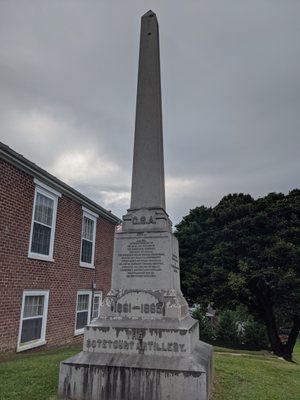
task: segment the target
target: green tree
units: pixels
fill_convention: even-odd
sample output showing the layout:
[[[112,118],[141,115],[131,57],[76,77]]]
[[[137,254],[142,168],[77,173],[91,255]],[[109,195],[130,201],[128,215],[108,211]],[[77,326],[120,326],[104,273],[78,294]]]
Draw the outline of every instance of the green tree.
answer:
[[[216,339],[219,345],[235,346],[233,347],[239,346],[241,342],[241,338],[238,332],[238,325],[237,316],[235,312],[230,310],[224,310],[220,315],[218,323],[216,329]]]
[[[179,240],[181,261],[181,270],[183,290],[189,300],[204,306],[211,302],[218,309],[235,308],[239,304],[245,305],[256,320],[264,321],[271,347],[275,354],[291,361],[293,349],[300,329],[300,272],[300,190],[295,189],[287,195],[272,193],[255,201],[250,195],[236,194],[225,196],[215,208],[199,207],[192,210],[177,226],[176,234]],[[291,328],[287,343],[282,343],[279,336],[279,326],[283,323]]]
[[[199,307],[193,312],[192,317],[198,320],[199,324],[199,332],[200,340],[204,341],[211,344],[214,343],[215,339],[215,334],[214,329],[212,323],[206,315],[205,308],[204,310],[200,307]]]
[[[253,317],[250,316],[243,324],[243,328],[242,339],[243,345],[250,349],[254,349],[258,350],[264,348],[266,349],[269,345],[265,326],[257,321],[255,321]]]

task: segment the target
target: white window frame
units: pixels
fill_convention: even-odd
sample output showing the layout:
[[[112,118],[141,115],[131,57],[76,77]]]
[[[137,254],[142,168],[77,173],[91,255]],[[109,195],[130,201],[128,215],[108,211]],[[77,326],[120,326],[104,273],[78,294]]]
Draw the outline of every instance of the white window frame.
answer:
[[[102,303],[102,291],[96,291],[98,292],[94,292],[93,297],[93,301],[91,307],[91,321],[93,321],[97,319],[100,315],[100,310]],[[94,299],[96,297],[99,297],[100,301],[99,299],[98,317],[92,318],[93,316]]]
[[[32,214],[31,225],[30,238],[29,243],[28,258],[53,262],[54,261],[53,256],[54,245],[55,233],[56,222],[58,201],[58,197],[61,197],[61,194],[55,190],[43,183],[35,179],[34,181],[36,184],[34,198]],[[34,225],[34,219],[36,203],[37,195],[39,193],[53,200],[53,211],[51,231],[50,239],[49,254],[47,255],[36,253],[31,251],[33,231]]]
[[[82,222],[81,239],[80,246],[80,267],[90,268],[94,269],[95,267],[94,263],[96,242],[96,237],[97,219],[99,215],[89,210],[84,207],[82,207],[83,211]],[[81,261],[82,253],[83,232],[84,217],[88,218],[94,221],[94,230],[93,234],[92,251],[92,258],[91,263],[88,263]]]
[[[89,324],[91,320],[91,307],[92,301],[91,303],[92,297],[92,291],[90,290],[79,290],[77,293],[76,303],[75,316],[75,328],[74,335],[76,336],[80,335],[84,333],[84,328],[78,329],[76,329],[77,318],[77,314],[78,300],[79,295],[87,295],[89,296],[88,311],[87,324]]]
[[[46,344],[46,330],[48,310],[49,296],[49,290],[27,290],[23,291],[21,311],[19,329],[19,333],[17,347],[17,352],[25,351],[26,350],[41,346]],[[44,296],[44,304],[42,320],[41,338],[28,342],[24,344],[21,344],[21,340],[23,321],[24,320],[23,316],[24,314],[25,298],[29,296]],[[27,319],[36,318],[34,317],[28,317]]]

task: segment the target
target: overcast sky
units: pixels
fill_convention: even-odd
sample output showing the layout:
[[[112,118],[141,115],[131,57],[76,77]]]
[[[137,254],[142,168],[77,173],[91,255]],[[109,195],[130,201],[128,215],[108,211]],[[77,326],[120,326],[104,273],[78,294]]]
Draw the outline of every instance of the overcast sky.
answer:
[[[44,0],[0,0],[0,133],[1,141],[121,217],[129,206],[133,143],[140,21],[141,15],[151,9],[157,14],[160,30],[167,210],[175,223],[197,205],[213,206],[225,195],[231,192],[245,192],[257,197],[272,191],[287,192],[300,184],[300,0],[158,0],[154,1],[130,0]]]

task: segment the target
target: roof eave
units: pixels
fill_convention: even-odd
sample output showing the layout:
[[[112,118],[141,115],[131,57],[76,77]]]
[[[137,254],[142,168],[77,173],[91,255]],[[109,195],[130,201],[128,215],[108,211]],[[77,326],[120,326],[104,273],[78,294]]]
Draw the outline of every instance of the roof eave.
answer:
[[[92,211],[96,212],[102,217],[106,219],[115,224],[119,224],[121,221],[118,217],[108,211],[73,188],[68,185],[27,159],[4,144],[0,142],[0,158],[1,158],[25,172],[31,176],[39,179],[50,186],[59,191],[63,194],[73,199]]]

